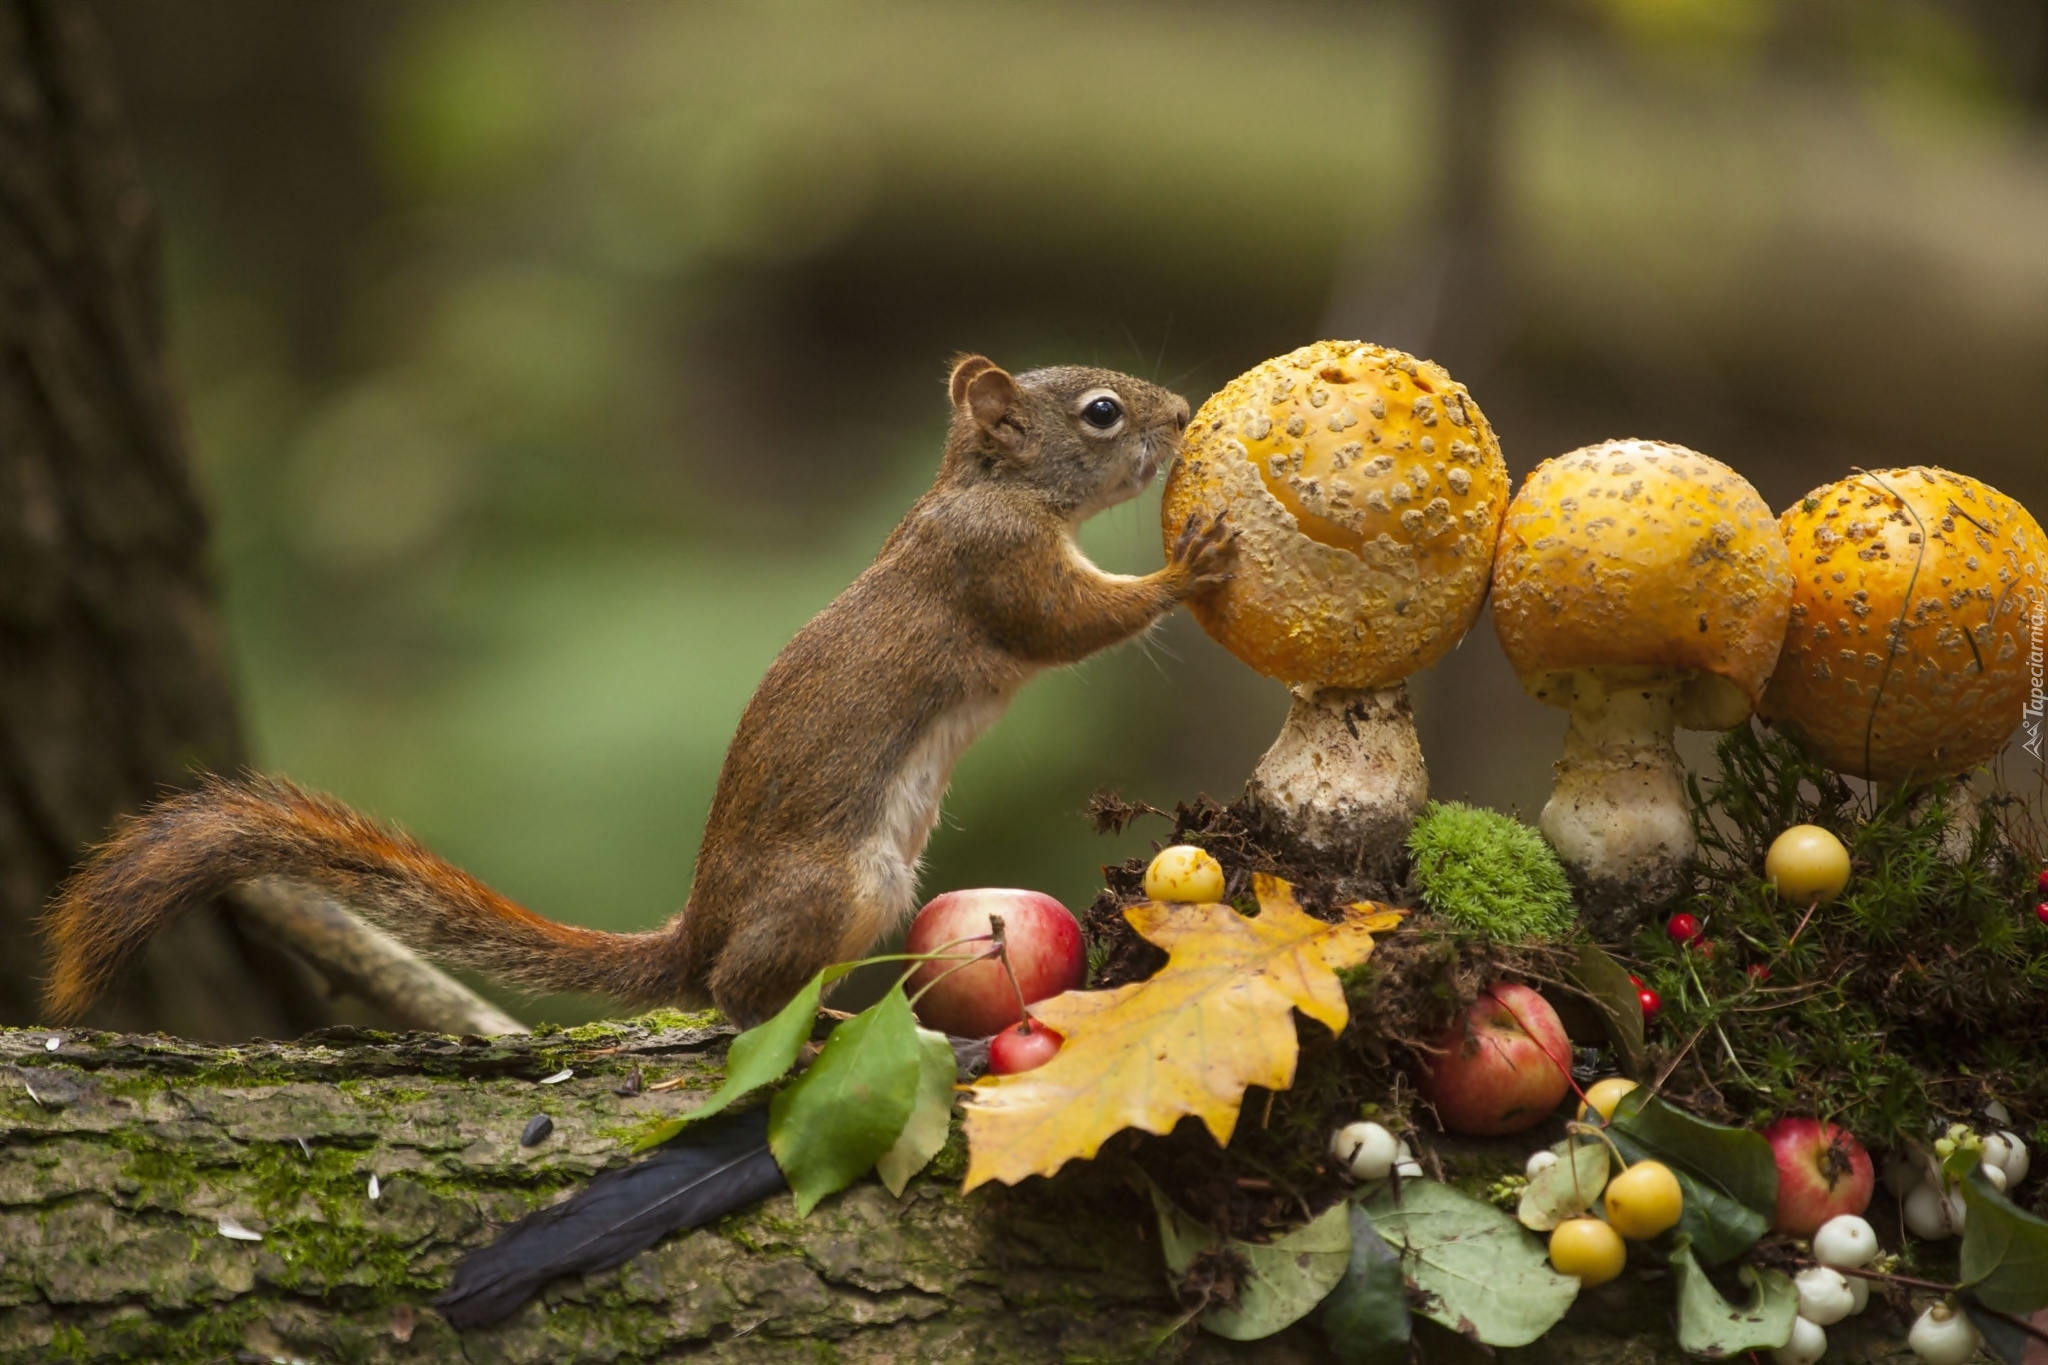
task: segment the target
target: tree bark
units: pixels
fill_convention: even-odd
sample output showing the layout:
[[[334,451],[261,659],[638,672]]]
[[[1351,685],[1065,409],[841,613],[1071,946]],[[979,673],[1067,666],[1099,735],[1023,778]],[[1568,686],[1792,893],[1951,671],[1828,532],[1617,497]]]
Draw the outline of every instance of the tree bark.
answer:
[[[232,1048],[135,1035],[0,1031],[0,1363],[267,1360],[572,1364],[617,1360],[1060,1363],[1141,1359],[1318,1364],[1335,1360],[1312,1322],[1260,1343],[1232,1344],[1185,1326],[1166,1278],[1150,1209],[1112,1161],[1073,1163],[1055,1179],[959,1197],[960,1137],[896,1200],[869,1178],[798,1219],[787,1194],[662,1242],[613,1271],[558,1280],[504,1324],[458,1336],[428,1307],[458,1258],[505,1223],[629,1157],[630,1137],[647,1121],[693,1107],[718,1083],[729,1027],[674,1013],[634,1023],[487,1040],[335,1029],[291,1043]],[[1498,1358],[1527,1365],[1679,1365],[1669,1324],[1670,1278],[1632,1275],[1587,1295],[1541,1343]],[[1831,1331],[1846,1360],[1903,1361],[1903,1322],[1878,1308]],[[1482,1360],[1450,1333],[1425,1325],[1423,1360]],[[619,1094],[635,1068],[651,1083],[682,1077],[674,1090]],[[532,1149],[518,1143],[531,1118],[550,1114],[554,1132]],[[1519,1168],[1520,1150],[1502,1141],[1500,1162]],[[223,1220],[263,1239],[222,1236]]]
[[[183,422],[165,361],[155,213],[132,156],[109,57],[88,12],[74,0],[0,1],[0,1020],[36,1018],[42,950],[35,922],[56,883],[111,823],[202,767],[232,771],[243,758],[224,643],[205,557],[208,524],[190,478]],[[243,933],[226,913],[212,908],[169,933],[96,1020],[114,1028],[161,1027],[215,1039],[288,1034],[335,1018],[301,970]]]

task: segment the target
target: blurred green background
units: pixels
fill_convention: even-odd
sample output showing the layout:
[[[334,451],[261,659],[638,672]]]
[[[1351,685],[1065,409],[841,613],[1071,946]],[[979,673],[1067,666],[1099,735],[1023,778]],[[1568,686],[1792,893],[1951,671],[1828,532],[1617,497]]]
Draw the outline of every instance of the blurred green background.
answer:
[[[1934,462],[1976,475],[2048,513],[2048,5],[2034,0],[1587,0],[1583,3],[1050,3],[1046,0],[547,4],[442,0],[101,0],[168,235],[174,344],[217,535],[247,722],[263,764],[395,819],[506,892],[549,914],[617,929],[654,924],[681,902],[726,737],[779,645],[859,571],[937,466],[948,356],[977,349],[1012,367],[1081,360],[1153,376],[1198,400],[1248,365],[1322,335],[1366,338],[1436,356],[1467,384],[1495,426],[1514,474],[1584,442],[1629,434],[1688,443],[1740,468],[1776,508],[1857,466]],[[1098,786],[1154,803],[1236,793],[1285,712],[1284,692],[1236,663],[1179,615],[1147,641],[1038,681],[960,766],[925,885],[1027,884],[1083,907],[1104,863],[1149,849],[1156,821],[1113,840],[1090,833],[1081,809]],[[1435,792],[1535,814],[1564,719],[1521,697],[1487,624],[1415,687]],[[1141,572],[1158,564],[1157,491],[1090,524],[1083,543],[1106,567]],[[545,1001],[528,1014],[582,1018],[591,1002]]]

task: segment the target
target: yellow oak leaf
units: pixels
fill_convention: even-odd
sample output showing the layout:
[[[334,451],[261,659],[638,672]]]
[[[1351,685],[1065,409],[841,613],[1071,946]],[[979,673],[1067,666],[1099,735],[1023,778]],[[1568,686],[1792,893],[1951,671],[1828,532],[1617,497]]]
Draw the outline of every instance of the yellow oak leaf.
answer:
[[[1031,1014],[1066,1037],[1063,1047],[1044,1065],[1028,1072],[984,1078],[968,1091],[966,1125],[970,1154],[966,1190],[992,1180],[1012,1184],[1032,1174],[1050,1175],[1071,1159],[1092,1157],[1109,1137],[1128,1127],[1163,1135],[1187,1114],[1199,1117],[1220,1144],[1229,1142],[1248,1085],[1284,1090],[1291,1084],[1299,1051],[1292,1009],[1340,1033],[1349,1018],[1337,971],[1366,961],[1375,934],[1397,927],[1404,913],[1373,904],[1355,905],[1334,925],[1305,914],[1285,880],[1260,874],[1254,884],[1261,913],[1250,919],[1226,905],[1148,903],[1126,908],[1125,917],[1143,937],[1169,952],[1169,961],[1150,980],[1106,991],[1072,991],[1032,1005]]]

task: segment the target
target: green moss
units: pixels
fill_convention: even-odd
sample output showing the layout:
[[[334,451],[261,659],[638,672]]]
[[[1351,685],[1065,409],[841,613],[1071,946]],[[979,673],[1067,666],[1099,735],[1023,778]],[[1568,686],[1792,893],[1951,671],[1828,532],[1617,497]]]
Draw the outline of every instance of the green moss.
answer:
[[[1415,824],[1408,843],[1421,896],[1428,907],[1454,924],[1505,941],[1553,940],[1567,935],[1577,922],[1567,880],[1555,854],[1539,832],[1505,815],[1457,802],[1432,802]]]

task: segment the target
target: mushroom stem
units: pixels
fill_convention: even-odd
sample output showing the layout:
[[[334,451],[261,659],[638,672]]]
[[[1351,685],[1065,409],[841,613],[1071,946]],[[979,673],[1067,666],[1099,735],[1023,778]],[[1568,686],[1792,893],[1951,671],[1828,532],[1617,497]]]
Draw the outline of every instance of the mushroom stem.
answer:
[[[1380,879],[1390,877],[1402,860],[1411,827],[1428,800],[1428,778],[1405,682],[1381,689],[1354,689],[1300,685],[1292,688],[1293,703],[1278,738],[1257,765],[1248,788],[1248,797],[1285,838],[1316,855],[1339,854],[1358,873]]]
[[[1629,932],[1655,907],[1673,899],[1681,888],[1682,867],[1697,850],[1680,760],[1673,741],[1675,704],[1683,679],[1668,675],[1646,678],[1626,670],[1584,670],[1572,675],[1571,718],[1551,797],[1539,823],[1574,878],[1590,928],[1606,937]]]

